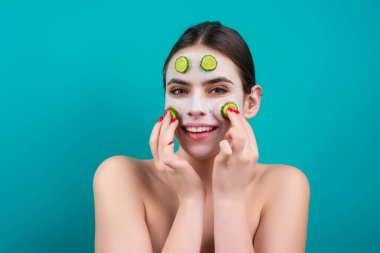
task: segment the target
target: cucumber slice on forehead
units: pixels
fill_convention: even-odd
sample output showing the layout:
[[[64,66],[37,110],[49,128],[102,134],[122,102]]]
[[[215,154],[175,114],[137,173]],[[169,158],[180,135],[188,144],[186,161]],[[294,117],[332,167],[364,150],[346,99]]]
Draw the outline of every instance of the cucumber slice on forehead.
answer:
[[[225,119],[229,119],[227,115],[227,109],[230,107],[235,110],[238,110],[238,106],[233,102],[228,102],[224,104],[221,108],[221,114]]]
[[[178,118],[178,112],[172,107],[171,107],[167,108],[167,109],[171,115],[172,120],[174,118]]]
[[[176,71],[182,73],[186,73],[189,68],[189,61],[187,57],[185,56],[181,56],[177,58],[174,64],[175,66]]]
[[[202,59],[200,63],[201,68],[206,71],[210,71],[214,70],[217,66],[217,62],[214,56],[210,55],[205,55]]]

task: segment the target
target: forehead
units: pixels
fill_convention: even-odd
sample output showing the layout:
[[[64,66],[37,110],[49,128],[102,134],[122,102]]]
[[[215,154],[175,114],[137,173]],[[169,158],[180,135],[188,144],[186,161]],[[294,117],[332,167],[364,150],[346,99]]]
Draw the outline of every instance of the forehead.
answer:
[[[169,62],[167,67],[166,74],[166,82],[169,82],[170,78],[175,78],[189,80],[196,82],[201,81],[207,78],[217,77],[222,76],[226,77],[235,83],[237,83],[240,81],[236,65],[227,57],[221,53],[215,50],[205,46],[201,45],[197,45],[195,46],[187,47],[175,53]],[[217,62],[217,66],[215,70],[211,71],[204,71],[200,66],[201,59],[206,55],[210,55],[214,56]],[[189,59],[190,65],[189,70],[185,73],[180,73],[175,70],[174,63],[176,59],[181,56],[185,56]]]

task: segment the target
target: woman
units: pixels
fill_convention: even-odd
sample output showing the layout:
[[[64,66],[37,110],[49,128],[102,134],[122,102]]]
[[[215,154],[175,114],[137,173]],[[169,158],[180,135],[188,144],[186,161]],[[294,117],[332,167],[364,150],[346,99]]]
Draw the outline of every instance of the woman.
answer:
[[[175,44],[164,65],[165,112],[153,127],[149,143],[153,156],[152,160],[141,160],[124,156],[114,156],[107,159],[99,166],[94,176],[95,219],[96,223],[95,242],[96,252],[300,252],[305,252],[310,189],[308,180],[302,171],[290,165],[258,163],[259,154],[253,129],[246,120],[256,115],[260,106],[262,88],[256,83],[253,60],[248,47],[238,32],[217,22],[204,22],[188,29]],[[238,109],[228,109],[224,118],[220,110],[226,102],[234,102]],[[179,150],[174,154],[173,137],[179,141]],[[177,118],[167,111],[170,106],[178,112]]]

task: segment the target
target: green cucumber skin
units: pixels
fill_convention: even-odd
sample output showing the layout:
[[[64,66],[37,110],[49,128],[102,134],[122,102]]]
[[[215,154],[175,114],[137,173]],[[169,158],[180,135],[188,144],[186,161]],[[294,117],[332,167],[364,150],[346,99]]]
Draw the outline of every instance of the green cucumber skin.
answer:
[[[217,62],[214,56],[210,55],[206,55],[204,56],[203,56],[200,63],[200,67],[205,71],[210,72],[208,71],[212,71],[216,69],[218,63]],[[212,57],[215,62],[215,66],[211,69],[209,69],[203,66],[204,58],[206,58],[207,57]]]
[[[236,103],[232,102],[228,102],[224,104],[221,108],[221,112],[222,116],[226,119],[229,119],[227,115],[227,109],[230,107],[235,110],[238,110],[238,105],[237,107]]]
[[[188,71],[189,67],[189,61],[187,57],[185,56],[181,56],[177,58],[175,62],[175,70],[180,73],[186,73]],[[185,59],[186,63],[186,68],[183,70],[179,70],[176,65],[177,61],[181,59]]]
[[[170,112],[171,116],[171,118],[178,118],[178,113],[173,107],[169,107],[167,110]]]

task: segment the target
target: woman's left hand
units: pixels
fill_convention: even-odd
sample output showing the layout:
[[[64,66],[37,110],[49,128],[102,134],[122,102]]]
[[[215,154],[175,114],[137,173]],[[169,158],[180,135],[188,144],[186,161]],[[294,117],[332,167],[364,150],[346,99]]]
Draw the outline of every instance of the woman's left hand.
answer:
[[[215,158],[213,167],[212,186],[213,195],[218,198],[229,199],[239,199],[244,198],[247,186],[253,181],[259,156],[255,137],[252,128],[245,118],[237,111],[234,112],[233,108],[228,108],[227,115],[231,122],[231,128],[225,133],[225,139],[220,142],[220,152]]]

